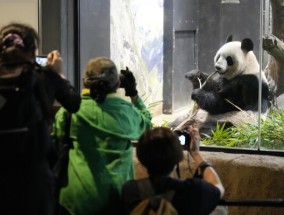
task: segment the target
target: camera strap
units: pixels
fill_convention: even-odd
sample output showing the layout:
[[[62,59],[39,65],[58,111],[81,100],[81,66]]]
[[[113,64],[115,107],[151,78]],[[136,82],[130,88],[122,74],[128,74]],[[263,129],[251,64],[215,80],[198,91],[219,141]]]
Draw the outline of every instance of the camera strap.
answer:
[[[176,173],[179,179],[180,177],[181,179],[180,173],[180,169],[179,162],[176,167]]]
[[[191,174],[194,175],[194,174],[190,166],[190,155],[188,151],[187,152],[187,158],[188,168]],[[176,167],[176,175],[179,177],[177,178],[181,178],[180,168],[180,164],[178,163]]]

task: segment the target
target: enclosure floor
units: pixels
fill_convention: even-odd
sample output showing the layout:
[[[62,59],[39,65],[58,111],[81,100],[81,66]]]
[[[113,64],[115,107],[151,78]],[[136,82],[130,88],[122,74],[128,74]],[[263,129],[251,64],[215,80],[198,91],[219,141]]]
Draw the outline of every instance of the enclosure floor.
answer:
[[[179,110],[175,112],[172,114],[160,114],[156,116],[153,116],[152,122],[154,125],[155,126],[162,126],[173,121],[179,117],[185,116],[188,112],[188,109],[182,109],[184,110]]]

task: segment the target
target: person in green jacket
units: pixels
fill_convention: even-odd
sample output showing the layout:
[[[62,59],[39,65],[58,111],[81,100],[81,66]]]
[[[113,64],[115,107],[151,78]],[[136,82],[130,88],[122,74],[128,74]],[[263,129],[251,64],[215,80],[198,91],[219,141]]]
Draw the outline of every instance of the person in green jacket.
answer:
[[[83,215],[104,215],[119,214],[123,207],[120,196],[122,186],[126,181],[134,178],[133,151],[132,140],[137,140],[145,130],[151,128],[151,115],[142,100],[138,95],[136,88],[136,82],[132,72],[127,69],[121,71],[120,76],[113,61],[105,57],[99,57],[90,60],[87,65],[83,80],[85,88],[82,91],[82,99],[79,111],[71,116],[70,137],[72,138],[74,147],[69,152],[68,177],[68,184],[60,190],[59,202],[65,212],[60,214]],[[67,112],[63,107],[56,114],[52,135],[51,135],[53,142],[57,142],[63,141]],[[119,87],[125,88],[125,95],[130,97],[131,103],[115,93]]]

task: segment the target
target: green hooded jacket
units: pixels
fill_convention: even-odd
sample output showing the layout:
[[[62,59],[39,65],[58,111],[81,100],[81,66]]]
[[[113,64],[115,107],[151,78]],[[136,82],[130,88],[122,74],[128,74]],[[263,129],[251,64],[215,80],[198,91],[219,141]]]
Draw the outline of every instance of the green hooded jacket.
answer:
[[[134,178],[133,157],[133,148],[131,140],[137,140],[143,132],[151,127],[151,115],[145,106],[142,100],[138,97],[135,105],[129,102],[115,94],[109,94],[103,103],[97,103],[89,96],[89,91],[85,89],[82,94],[82,100],[80,108],[78,112],[72,115],[70,131],[70,135],[73,140],[74,149],[69,150],[68,182],[67,186],[62,188],[60,192],[60,204],[66,208],[72,215],[87,215],[120,214],[123,206],[120,199],[121,187],[126,181]],[[56,115],[52,135],[51,135],[53,142],[61,142],[64,136],[64,129],[67,113],[65,109],[61,108]]]

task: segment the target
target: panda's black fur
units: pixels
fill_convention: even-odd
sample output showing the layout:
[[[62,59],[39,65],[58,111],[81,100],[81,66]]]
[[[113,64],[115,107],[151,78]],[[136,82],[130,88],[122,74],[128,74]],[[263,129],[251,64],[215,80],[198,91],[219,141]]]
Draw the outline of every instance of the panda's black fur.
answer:
[[[211,133],[211,129],[215,128],[217,122],[226,123],[230,126],[245,122],[251,122],[251,117],[256,119],[258,109],[259,79],[259,64],[253,52],[253,42],[249,39],[245,39],[241,42],[237,41],[229,41],[218,50],[214,58],[215,68],[215,73],[212,77],[208,78],[208,75],[198,70],[193,70],[187,73],[185,76],[193,85],[193,91],[191,97],[193,101],[195,101],[200,109],[198,111],[196,115],[189,119],[182,126],[183,128],[193,122],[198,124],[201,129],[205,129],[203,133]],[[261,112],[265,115],[268,109],[268,96],[269,92],[266,78],[263,72],[261,74],[262,79]],[[200,90],[200,83],[204,83],[206,80],[206,84]],[[245,117],[241,114],[249,114],[252,113],[249,117]],[[240,118],[236,120],[235,118]]]
[[[243,74],[236,77],[231,80],[228,80],[219,76],[218,80],[208,80],[203,89],[196,88],[195,86],[191,96],[192,100],[196,101],[199,107],[204,110],[213,115],[218,114],[226,113],[226,112],[242,110],[247,111],[258,111],[258,102],[259,80],[256,75],[248,74]],[[262,112],[265,113],[268,108],[268,86],[266,82],[262,82],[262,97],[261,95],[262,103]],[[201,72],[205,77],[204,73],[197,70],[193,70],[186,74],[186,78],[190,80],[194,77],[200,77]]]

